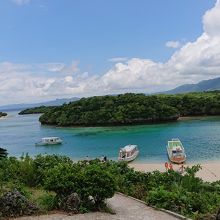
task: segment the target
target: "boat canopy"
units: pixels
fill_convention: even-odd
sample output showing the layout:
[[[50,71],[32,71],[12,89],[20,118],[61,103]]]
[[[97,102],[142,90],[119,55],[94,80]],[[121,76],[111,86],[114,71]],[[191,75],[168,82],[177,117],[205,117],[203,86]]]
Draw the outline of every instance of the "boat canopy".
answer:
[[[179,148],[177,147],[183,148],[181,141],[178,139],[172,139],[172,141],[168,141],[168,146],[172,148]]]
[[[42,140],[57,139],[61,139],[58,137],[46,137],[42,138]]]
[[[125,152],[128,153],[126,152],[131,152],[137,149],[137,145],[128,145],[126,146],[122,148],[121,147],[121,151]]]
[[[42,137],[42,142],[51,142],[58,141],[61,139],[58,137],[44,137],[43,139]]]

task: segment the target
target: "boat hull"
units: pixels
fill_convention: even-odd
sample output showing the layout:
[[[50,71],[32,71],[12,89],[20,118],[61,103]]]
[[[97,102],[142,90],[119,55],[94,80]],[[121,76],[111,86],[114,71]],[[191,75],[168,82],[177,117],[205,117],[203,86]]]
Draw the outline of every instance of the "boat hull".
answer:
[[[183,156],[185,157],[177,157],[175,158],[171,156],[169,150],[167,146],[167,153],[169,160],[173,163],[180,164],[185,163],[186,159],[186,155]]]
[[[119,161],[123,161],[130,162],[136,159],[139,153],[139,151],[136,151],[132,156],[123,158],[119,157],[118,159]]]
[[[52,145],[58,145],[62,144],[62,141],[54,143],[44,143],[40,142],[35,144],[37,146],[52,146],[50,145],[54,146]]]

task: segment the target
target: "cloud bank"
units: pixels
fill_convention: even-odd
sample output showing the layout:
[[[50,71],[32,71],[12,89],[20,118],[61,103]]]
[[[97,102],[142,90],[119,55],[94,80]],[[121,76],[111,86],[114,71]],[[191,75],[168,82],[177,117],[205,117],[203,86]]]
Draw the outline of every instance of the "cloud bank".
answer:
[[[109,61],[116,62],[112,68],[102,75],[91,75],[87,72],[81,73],[78,67],[78,62],[74,62],[69,65],[61,63],[25,64],[19,64],[7,62],[0,63],[0,104],[46,100],[59,97],[84,96],[119,93],[126,92],[144,92],[148,93],[166,90],[185,83],[193,83],[201,80],[220,76],[220,1],[218,0],[213,8],[207,11],[202,18],[203,26],[203,33],[193,42],[187,42],[171,56],[167,62],[161,63],[148,59],[133,58],[128,60],[124,58],[114,58]],[[17,0],[17,2],[22,2],[22,0]]]

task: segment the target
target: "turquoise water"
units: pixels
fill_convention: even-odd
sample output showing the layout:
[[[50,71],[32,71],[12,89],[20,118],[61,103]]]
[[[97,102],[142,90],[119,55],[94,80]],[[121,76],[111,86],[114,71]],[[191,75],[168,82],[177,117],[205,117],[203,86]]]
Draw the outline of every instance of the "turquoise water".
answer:
[[[140,150],[140,154],[136,161],[143,162],[164,161],[167,159],[166,150],[166,144],[168,140],[174,137],[180,138],[186,150],[188,161],[216,160],[220,159],[220,117],[206,117],[198,119],[188,120],[171,123],[135,126],[86,128],[61,128],[45,126],[41,126],[38,121],[39,115],[26,115],[20,116],[15,112],[9,112],[9,117],[0,120],[0,146],[6,147],[10,155],[19,156],[23,153],[27,153],[32,156],[40,153],[57,154],[67,155],[74,159],[81,159],[88,155],[91,158],[99,157],[106,154],[108,158],[117,159],[118,152],[120,147],[129,144],[137,144]],[[44,136],[60,136],[64,141],[63,145],[51,146],[34,146]]]

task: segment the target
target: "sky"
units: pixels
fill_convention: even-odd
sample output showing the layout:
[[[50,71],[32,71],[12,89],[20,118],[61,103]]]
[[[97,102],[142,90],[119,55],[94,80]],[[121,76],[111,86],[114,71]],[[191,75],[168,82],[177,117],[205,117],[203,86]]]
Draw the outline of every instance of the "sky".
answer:
[[[220,76],[220,0],[104,0],[1,0],[0,5],[0,105],[18,103],[36,102],[68,97],[76,97],[133,92],[149,93],[167,90],[186,83],[196,83],[202,80],[214,78]]]

